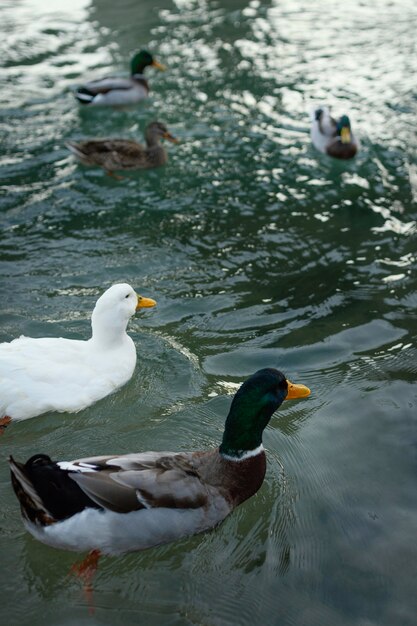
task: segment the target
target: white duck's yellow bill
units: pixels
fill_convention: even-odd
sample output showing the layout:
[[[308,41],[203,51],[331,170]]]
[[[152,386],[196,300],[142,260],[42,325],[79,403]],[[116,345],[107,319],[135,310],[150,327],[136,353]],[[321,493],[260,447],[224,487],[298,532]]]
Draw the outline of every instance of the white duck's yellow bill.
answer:
[[[292,384],[287,378],[288,389],[288,393],[286,399],[287,400],[301,398],[309,396],[311,392],[309,388],[302,384]]]
[[[142,308],[149,308],[153,307],[157,304],[156,301],[150,298],[146,298],[139,295],[137,297],[138,299],[136,309],[136,311]]]

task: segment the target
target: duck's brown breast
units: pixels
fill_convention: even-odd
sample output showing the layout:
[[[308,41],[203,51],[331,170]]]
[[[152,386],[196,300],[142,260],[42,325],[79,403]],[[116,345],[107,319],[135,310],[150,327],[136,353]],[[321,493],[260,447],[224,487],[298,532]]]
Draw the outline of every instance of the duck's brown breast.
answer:
[[[357,145],[354,143],[343,143],[339,138],[328,145],[326,150],[327,154],[335,158],[344,159],[348,159],[352,158],[356,155],[357,151]]]
[[[233,507],[237,506],[252,496],[258,491],[262,484],[266,473],[266,456],[263,450],[255,456],[235,461],[224,458],[217,450],[199,457],[193,457],[197,463],[197,470],[203,481],[213,487],[217,488],[222,495]]]

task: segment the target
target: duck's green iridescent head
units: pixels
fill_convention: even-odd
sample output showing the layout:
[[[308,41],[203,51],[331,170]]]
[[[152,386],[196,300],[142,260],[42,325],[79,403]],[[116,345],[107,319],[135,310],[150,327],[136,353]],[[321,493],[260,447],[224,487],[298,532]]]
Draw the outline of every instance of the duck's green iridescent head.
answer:
[[[258,371],[245,381],[234,397],[226,422],[223,438],[220,448],[221,454],[238,459],[247,452],[255,449],[261,445],[263,432],[273,413],[277,410],[284,400],[305,397],[310,394],[310,390],[304,385],[295,385],[289,382],[281,371],[271,368],[266,368]]]
[[[338,121],[337,126],[337,133],[341,138],[342,143],[350,143],[351,139],[351,126],[349,118],[347,115],[342,115]]]
[[[146,66],[152,66],[162,71],[166,69],[162,64],[155,60],[149,52],[145,50],[141,50],[135,54],[131,61],[131,75],[138,74],[142,74]]]

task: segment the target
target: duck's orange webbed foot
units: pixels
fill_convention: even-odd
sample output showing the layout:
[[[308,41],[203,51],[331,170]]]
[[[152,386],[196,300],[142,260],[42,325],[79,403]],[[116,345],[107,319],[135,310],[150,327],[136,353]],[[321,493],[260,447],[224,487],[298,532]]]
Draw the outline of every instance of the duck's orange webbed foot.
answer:
[[[95,609],[93,599],[93,588],[92,584],[94,576],[98,568],[98,564],[101,553],[99,549],[95,549],[90,551],[86,557],[80,562],[75,563],[71,568],[70,573],[73,574],[82,581],[84,591],[89,608],[89,613],[94,614]]]
[[[4,416],[4,417],[0,419],[0,436],[3,435],[6,428],[10,423],[11,421],[11,417],[7,415]]]
[[[110,177],[114,178],[114,179],[119,181],[124,180],[125,177],[122,176],[114,173],[113,171],[106,170],[106,174]]]

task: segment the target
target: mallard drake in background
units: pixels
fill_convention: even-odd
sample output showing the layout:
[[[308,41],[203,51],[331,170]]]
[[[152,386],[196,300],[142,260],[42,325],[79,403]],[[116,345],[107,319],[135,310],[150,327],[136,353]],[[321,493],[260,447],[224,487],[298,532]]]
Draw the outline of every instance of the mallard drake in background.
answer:
[[[166,70],[164,66],[153,58],[153,57],[147,50],[141,50],[131,59],[131,74],[130,78],[113,77],[107,77],[89,82],[77,88],[74,95],[79,102],[84,105],[95,106],[128,106],[136,104],[147,97],[149,92],[149,85],[143,73],[147,66],[152,66],[162,71]]]
[[[310,390],[303,385],[292,385],[279,370],[267,368],[254,373],[239,389],[232,402],[220,447],[208,451],[188,452],[147,452],[122,455],[89,457],[70,462],[55,462],[43,454],[34,455],[24,465],[10,458],[12,483],[20,504],[26,527],[35,538],[53,547],[77,551],[91,550],[111,554],[145,549],[213,528],[239,505],[256,493],[263,483],[266,469],[266,457],[262,442],[262,434],[272,415],[284,400],[309,396]]]
[[[163,123],[156,121],[149,124],[146,128],[145,133],[146,147],[133,140],[115,138],[88,140],[75,143],[71,142],[67,143],[67,147],[84,165],[99,166],[103,168],[110,174],[119,170],[131,170],[155,168],[164,165],[168,159],[167,152],[161,144],[161,140],[165,139],[173,143],[178,143],[177,139],[171,135],[167,128]]]
[[[0,343],[0,422],[3,428],[12,420],[24,420],[48,411],[77,412],[118,389],[131,378],[136,364],[136,347],[126,332],[128,322],[135,312],[144,307],[152,307],[156,304],[154,300],[137,295],[129,284],[115,284],[104,292],[97,301],[91,317],[92,336],[88,341],[60,338],[31,338],[22,336],[9,343]]]
[[[315,109],[312,113],[311,137],[313,145],[320,151],[338,159],[349,159],[355,156],[359,148],[359,144],[352,132],[349,117],[343,114],[337,121],[331,116],[328,107],[322,107]]]

